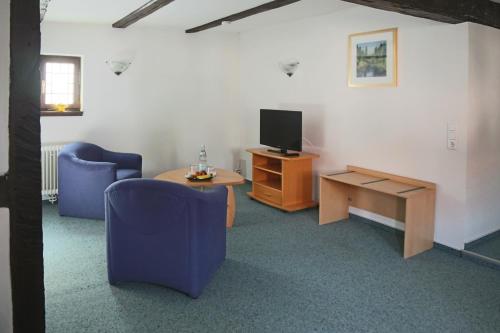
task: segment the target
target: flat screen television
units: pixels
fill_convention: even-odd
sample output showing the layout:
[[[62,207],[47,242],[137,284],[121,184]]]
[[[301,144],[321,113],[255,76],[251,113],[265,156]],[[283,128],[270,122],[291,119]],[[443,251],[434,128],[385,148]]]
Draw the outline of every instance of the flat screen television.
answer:
[[[278,150],[268,150],[288,156],[297,156],[297,153],[289,153],[288,150],[298,151],[302,151],[302,112],[298,111],[275,110],[267,109],[260,109],[260,144],[280,149]]]

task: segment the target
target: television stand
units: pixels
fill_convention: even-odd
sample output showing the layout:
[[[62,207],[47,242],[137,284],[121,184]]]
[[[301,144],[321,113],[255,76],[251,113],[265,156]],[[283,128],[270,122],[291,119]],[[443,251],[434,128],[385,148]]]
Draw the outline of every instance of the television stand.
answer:
[[[286,149],[282,150],[278,150],[268,149],[267,151],[269,152],[278,154],[285,157],[296,157],[300,156],[300,153],[289,153]]]
[[[268,152],[266,149],[248,149],[247,151],[252,154],[252,191],[247,193],[251,198],[273,207],[286,211],[291,212],[316,206],[318,204],[313,199],[312,185],[313,181],[312,168],[313,160],[320,157],[318,155],[302,152],[296,157],[288,157]]]

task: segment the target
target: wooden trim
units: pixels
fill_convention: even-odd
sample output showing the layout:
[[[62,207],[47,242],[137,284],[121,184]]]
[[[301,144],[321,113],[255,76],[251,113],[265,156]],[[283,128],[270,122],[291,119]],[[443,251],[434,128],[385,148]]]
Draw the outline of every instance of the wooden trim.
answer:
[[[40,133],[40,73],[39,69],[40,55],[40,22],[39,1],[11,0],[10,23],[10,86],[9,109],[9,185],[8,189],[10,222],[10,255],[14,333],[29,332],[45,332],[45,311],[41,193],[41,171],[40,156],[41,152]]]
[[[81,111],[67,111],[63,112],[53,111],[41,111],[40,114],[41,116],[46,117],[59,117],[78,116],[83,116],[83,112]]]
[[[238,20],[264,12],[286,6],[297,2],[301,0],[275,0],[237,13],[215,20],[197,27],[191,28],[185,31],[187,33],[195,33],[222,25],[223,22],[234,22]]]
[[[489,26],[500,29],[500,4],[492,1],[480,0],[438,0],[426,1],[404,0],[341,0],[347,2],[383,10],[390,11],[412,16],[419,17],[441,22],[455,24],[466,22],[472,22]]]
[[[150,1],[145,4],[132,12],[118,21],[112,24],[112,28],[125,28],[153,13],[163,7],[174,1],[175,0],[157,0],[152,2]]]

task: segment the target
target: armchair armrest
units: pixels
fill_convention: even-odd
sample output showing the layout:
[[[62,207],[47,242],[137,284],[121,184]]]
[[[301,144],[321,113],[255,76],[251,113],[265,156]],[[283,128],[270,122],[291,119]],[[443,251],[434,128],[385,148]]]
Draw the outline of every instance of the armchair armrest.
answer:
[[[122,169],[133,169],[142,171],[142,156],[138,154],[132,153],[125,153],[115,152],[103,150],[103,160],[108,162],[117,163],[117,168]]]
[[[226,186],[219,186],[204,192],[198,192],[194,190],[190,202],[190,213],[192,217],[189,224],[188,233],[190,241],[189,244],[189,262],[191,275],[189,295],[196,299],[201,293],[206,282],[209,281],[224,260],[226,255],[227,190]]]
[[[88,183],[107,183],[108,185],[116,181],[116,174],[117,164],[109,162],[103,162],[87,161],[74,157],[65,163],[64,162],[59,166],[67,171],[66,176],[69,176],[73,178],[80,177]]]
[[[116,163],[87,161],[65,154],[67,155],[59,155],[58,173],[59,177],[59,213],[63,215],[87,218],[102,219],[104,216],[104,190],[111,184],[116,181]]]

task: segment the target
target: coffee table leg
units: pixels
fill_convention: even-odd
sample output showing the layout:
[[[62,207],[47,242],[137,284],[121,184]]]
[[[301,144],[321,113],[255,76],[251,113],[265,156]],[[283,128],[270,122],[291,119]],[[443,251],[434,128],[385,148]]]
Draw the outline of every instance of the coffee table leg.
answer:
[[[236,206],[235,205],[235,198],[234,191],[232,186],[226,186],[228,192],[227,205],[227,214],[226,227],[230,228],[233,226],[234,222]]]

